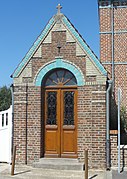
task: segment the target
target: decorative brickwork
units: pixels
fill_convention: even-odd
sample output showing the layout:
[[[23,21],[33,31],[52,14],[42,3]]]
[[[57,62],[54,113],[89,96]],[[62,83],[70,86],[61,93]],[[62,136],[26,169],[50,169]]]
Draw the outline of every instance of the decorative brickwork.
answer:
[[[14,145],[17,145],[17,157],[16,162],[21,163],[32,163],[42,157],[44,157],[44,118],[44,108],[45,104],[44,97],[43,81],[46,75],[52,70],[58,68],[63,68],[68,70],[73,73],[77,81],[78,98],[77,111],[76,111],[78,119],[77,130],[77,149],[79,162],[84,160],[84,151],[87,147],[89,150],[89,168],[105,168],[106,159],[105,158],[106,154],[105,150],[106,136],[106,79],[107,81],[106,71],[92,51],[70,23],[67,18],[62,15],[58,15],[51,19],[46,27],[49,31],[44,31],[47,36],[43,39],[37,40],[34,45],[35,50],[27,53],[32,57],[28,59],[23,60],[15,72],[13,78],[14,76]],[[58,50],[58,44],[61,46],[60,50]]]
[[[52,62],[47,64],[43,67],[42,66],[42,70],[39,70],[39,74],[37,75],[35,84],[38,86],[41,86],[41,83],[43,79],[46,74],[47,73],[51,70],[58,68],[63,68],[68,70],[72,72],[73,75],[74,73],[77,80],[77,84],[78,86],[82,86],[86,83],[85,82],[84,76],[79,68],[75,66],[75,64],[69,62],[61,59],[59,58],[56,59],[56,60]]]

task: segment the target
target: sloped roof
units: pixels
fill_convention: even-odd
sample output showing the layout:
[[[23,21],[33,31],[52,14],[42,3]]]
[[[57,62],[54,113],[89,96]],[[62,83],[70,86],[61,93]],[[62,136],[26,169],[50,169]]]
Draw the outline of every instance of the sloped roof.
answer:
[[[27,64],[38,48],[39,46],[43,41],[49,32],[55,24],[59,18],[57,18],[57,14],[50,19],[48,23],[45,27],[44,29],[38,37],[25,56],[16,69],[12,75],[13,79],[14,78],[18,77]],[[87,44],[75,28],[72,24],[67,17],[62,14],[61,13],[61,18],[62,22],[73,35],[85,51],[86,51],[90,58],[95,64],[100,71],[103,75],[107,76],[107,72],[100,62],[96,55],[94,53]]]

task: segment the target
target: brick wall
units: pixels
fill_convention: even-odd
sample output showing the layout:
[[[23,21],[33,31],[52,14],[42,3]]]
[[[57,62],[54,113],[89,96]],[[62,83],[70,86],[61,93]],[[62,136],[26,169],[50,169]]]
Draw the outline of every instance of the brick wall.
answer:
[[[41,95],[40,91],[41,91],[39,87],[33,87],[27,86],[29,87],[23,86],[15,86],[14,89],[14,145],[17,145],[17,153],[16,157],[17,162],[25,163],[26,159],[25,160],[26,154],[26,144],[27,146],[27,159],[29,162],[34,161],[39,158],[40,158],[41,144],[40,145],[41,131]],[[27,130],[26,127],[26,120],[27,122]]]
[[[105,86],[98,86],[94,85],[96,86],[85,86],[82,88],[78,88],[78,155],[81,161],[84,157],[84,149],[88,148],[89,152],[89,167],[92,168],[105,168],[105,161],[106,163],[105,155],[106,157],[105,148],[106,128],[106,119],[105,114],[106,116],[105,109],[106,111],[105,104],[105,90],[106,90]]]
[[[115,8],[114,9],[114,59],[115,65],[114,69],[115,75],[115,94],[116,104],[117,102],[117,93],[118,87],[122,89],[122,105],[126,106],[127,100],[127,59],[127,39],[127,17],[126,19],[127,11],[127,7],[125,8],[119,7],[119,6]],[[112,74],[112,64],[111,66],[112,58],[112,44],[111,25],[111,11],[112,13],[111,8],[103,8],[103,7],[99,9],[100,13],[100,58],[102,63],[108,72],[109,73],[109,77],[111,80]]]
[[[114,167],[118,167],[118,151],[117,140],[118,142],[117,136],[119,135],[115,134],[111,134],[110,136],[111,142],[110,140],[111,144],[111,166]],[[120,165],[121,169],[122,169],[127,166],[127,146],[125,145],[121,145],[120,156]]]

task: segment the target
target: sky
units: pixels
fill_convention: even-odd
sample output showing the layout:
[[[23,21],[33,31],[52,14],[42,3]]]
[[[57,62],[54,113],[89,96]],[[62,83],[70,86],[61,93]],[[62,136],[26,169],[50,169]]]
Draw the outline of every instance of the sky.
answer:
[[[10,78],[11,75],[17,67],[24,57],[34,42],[46,25],[51,17],[57,13],[56,7],[59,3],[63,6],[61,11],[71,22],[82,36],[87,43],[99,58],[99,26],[98,7],[97,0],[1,0],[0,5],[0,87],[5,85],[9,86],[13,83],[13,79]]]

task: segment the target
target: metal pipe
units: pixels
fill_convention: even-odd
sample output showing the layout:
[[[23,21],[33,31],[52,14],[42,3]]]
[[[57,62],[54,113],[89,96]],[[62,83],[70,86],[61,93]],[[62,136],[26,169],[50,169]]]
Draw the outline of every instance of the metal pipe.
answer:
[[[121,97],[120,93],[121,93],[120,89],[118,89],[118,173],[120,173],[120,105]]]
[[[112,89],[114,93],[114,9],[113,2],[112,0],[111,9],[111,25],[112,39]]]
[[[10,87],[11,91],[12,103],[12,135],[11,148],[11,155],[13,153],[13,149],[14,137],[14,86],[13,83]]]
[[[106,166],[108,171],[110,168],[110,142],[109,127],[109,93],[111,89],[112,84],[112,80],[109,80],[108,83],[109,84],[106,94]]]
[[[27,129],[28,125],[27,126],[28,118],[28,84],[26,84],[26,127],[25,125],[26,129],[26,132],[25,130],[26,134],[26,140],[25,153],[25,163],[27,166],[27,147],[28,137],[28,133]]]

